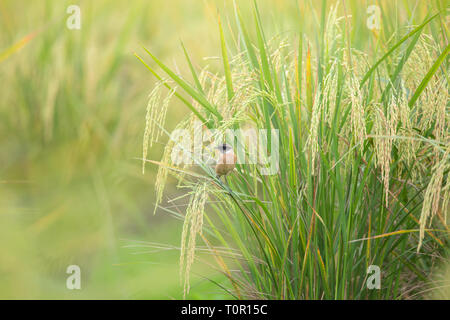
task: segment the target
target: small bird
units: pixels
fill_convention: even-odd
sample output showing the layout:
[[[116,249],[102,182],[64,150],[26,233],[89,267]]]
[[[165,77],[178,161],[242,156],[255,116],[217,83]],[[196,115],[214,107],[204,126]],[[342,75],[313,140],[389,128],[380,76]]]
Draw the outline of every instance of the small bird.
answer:
[[[215,171],[216,173],[219,177],[224,176],[231,172],[233,170],[234,170],[237,158],[231,146],[225,143],[224,143],[217,146],[216,149],[219,150],[219,157],[216,164]]]

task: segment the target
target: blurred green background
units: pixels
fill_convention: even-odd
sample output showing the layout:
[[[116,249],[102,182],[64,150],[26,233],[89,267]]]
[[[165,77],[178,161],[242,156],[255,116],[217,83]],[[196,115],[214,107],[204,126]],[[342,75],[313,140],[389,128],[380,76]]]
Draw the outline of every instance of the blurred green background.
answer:
[[[213,72],[220,67],[220,48],[216,14],[223,16],[225,29],[233,28],[232,1],[189,0],[65,1],[18,1],[0,0],[0,298],[86,299],[97,298],[170,299],[183,297],[178,274],[179,245],[182,223],[161,211],[153,215],[156,167],[149,165],[144,176],[141,171],[142,139],[147,98],[156,80],[132,53],[143,54],[142,44],[187,78],[189,72],[180,45],[183,41],[197,67],[209,64]],[[306,34],[314,35],[320,7],[315,1],[267,0],[258,3],[268,36],[298,33],[300,25]],[[226,298],[219,288],[203,277],[207,277],[220,283],[226,280],[207,264],[196,263],[192,275],[190,298]],[[367,49],[366,7],[375,1],[347,1],[348,10],[352,13],[354,47],[362,50]],[[427,12],[426,4],[415,1],[384,1],[384,10],[392,10],[391,29],[399,17],[406,17],[415,9],[414,20],[420,21]],[[66,285],[66,267],[72,264],[80,265],[82,278],[81,290],[67,290]],[[81,7],[81,30],[70,30],[66,27],[67,7],[73,3]],[[172,99],[166,123],[169,132],[187,112],[184,106]],[[252,1],[237,1],[245,18],[252,22]],[[148,158],[159,160],[165,139],[151,149]],[[148,246],[148,242],[169,244],[175,248],[156,251]],[[171,180],[166,193],[174,197],[179,193]],[[387,39],[393,34],[382,34]]]

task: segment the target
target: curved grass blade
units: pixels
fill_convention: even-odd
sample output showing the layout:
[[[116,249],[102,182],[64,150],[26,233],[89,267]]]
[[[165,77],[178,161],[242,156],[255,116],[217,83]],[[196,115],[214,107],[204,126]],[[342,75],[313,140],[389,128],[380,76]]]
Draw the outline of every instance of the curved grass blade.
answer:
[[[420,25],[408,34],[405,36],[383,55],[369,70],[365,75],[361,81],[360,86],[361,87],[362,87],[379,65],[396,49],[404,42],[418,32],[420,32],[423,28],[425,26],[431,21],[439,15],[441,13],[437,13],[431,17],[426,20]]]
[[[202,116],[196,108],[178,93],[175,90],[174,95],[184,103],[199,119],[201,121],[206,124],[208,123],[206,119]],[[158,80],[163,81],[162,77],[157,74],[140,56],[135,53],[134,55],[144,64]],[[164,86],[170,90],[172,90],[172,87],[165,82],[164,81]]]
[[[446,57],[449,53],[450,49],[450,44],[448,44],[444,50],[437,59],[423,79],[416,90],[409,102],[409,107],[412,107],[417,100],[420,95],[425,88],[432,77],[443,62]]]
[[[421,230],[417,229],[412,229],[410,230],[400,230],[383,234],[377,235],[370,237],[362,238],[348,241],[350,243],[362,241],[370,240],[397,235],[401,234],[418,232]],[[426,229],[426,231],[433,232],[448,232],[447,230],[431,229]]]
[[[177,75],[169,68],[157,58],[147,49],[144,47],[143,49],[147,52],[154,61],[181,87],[194,99],[208,111],[212,114],[216,116],[219,121],[223,119],[221,115],[215,107],[207,101],[205,97],[189,84]]]
[[[33,32],[27,35],[17,42],[12,45],[1,52],[0,53],[0,63],[5,60],[10,56],[21,49],[38,34],[38,30]]]
[[[252,65],[255,70],[259,70],[259,63],[257,58],[248,33],[243,21],[243,19],[240,12],[238,7],[237,7],[235,2],[234,2],[236,21],[239,31],[240,32],[242,41],[246,50],[246,52],[250,61]]]
[[[181,42],[181,45],[182,47],[191,72],[196,86],[198,91],[203,94],[204,94],[204,91],[202,87],[198,77],[193,66],[189,56],[183,42]]]
[[[401,71],[404,65],[408,59],[413,50],[417,42],[420,37],[420,31],[412,40],[408,46],[408,47],[400,62],[398,64],[392,76],[391,77],[391,81],[389,81],[382,94],[382,98],[380,99],[384,100],[386,95],[387,95],[392,86],[392,85],[397,78]]]
[[[223,32],[220,16],[218,18],[219,30],[220,34],[221,48],[223,61],[225,76],[226,81],[227,93],[228,100],[229,102],[232,98],[234,94],[232,82],[231,71],[229,63],[227,54],[227,50]]]

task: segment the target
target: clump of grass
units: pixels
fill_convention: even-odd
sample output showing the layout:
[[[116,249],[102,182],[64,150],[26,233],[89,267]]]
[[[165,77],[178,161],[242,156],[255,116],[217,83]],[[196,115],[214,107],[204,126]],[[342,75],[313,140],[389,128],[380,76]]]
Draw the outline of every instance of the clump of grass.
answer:
[[[438,15],[428,18],[395,43],[389,42],[383,54],[365,54],[352,48],[346,20],[337,16],[337,8],[331,9],[327,20],[323,3],[322,20],[324,33],[316,35],[319,40],[315,51],[304,35],[282,40],[278,38],[266,39],[258,9],[254,9],[255,41],[251,37],[238,9],[234,10],[238,34],[232,48],[227,46],[222,28],[219,24],[224,75],[212,75],[202,72],[201,82],[186,53],[194,85],[179,77],[150,52],[150,57],[178,84],[193,101],[182,100],[206,129],[252,126],[279,131],[279,171],[272,175],[263,175],[260,166],[241,164],[225,183],[217,178],[208,164],[197,158],[195,162],[202,173],[198,174],[175,165],[166,157],[161,166],[177,175],[180,171],[184,173],[180,186],[190,190],[191,199],[184,218],[181,251],[181,268],[185,281],[185,293],[189,288],[189,273],[194,259],[196,235],[201,232],[204,218],[207,237],[202,237],[219,263],[219,268],[230,281],[229,291],[242,298],[311,299],[401,298],[403,293],[426,284],[433,256],[446,256],[449,232],[444,211],[448,204],[449,124],[442,87],[447,63],[441,56],[447,52],[433,36],[423,35],[424,30]],[[367,270],[369,265],[378,265],[382,271],[382,290],[370,290],[366,288]],[[416,50],[426,50],[426,56],[414,55]],[[159,199],[163,191],[160,182],[157,186]],[[412,273],[414,281],[404,281]],[[433,224],[434,228],[426,229],[427,223]],[[421,247],[425,254],[415,254]],[[271,152],[271,144],[268,140],[266,147]],[[410,58],[415,61],[413,66],[409,65]],[[156,75],[154,68],[146,65]]]

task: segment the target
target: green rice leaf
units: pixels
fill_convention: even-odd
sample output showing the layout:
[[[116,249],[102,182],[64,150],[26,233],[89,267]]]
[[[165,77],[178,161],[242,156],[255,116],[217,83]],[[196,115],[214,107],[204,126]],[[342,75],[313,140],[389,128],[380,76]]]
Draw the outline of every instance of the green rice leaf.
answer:
[[[409,106],[412,107],[419,97],[429,82],[449,53],[450,49],[450,44],[448,44],[441,54],[439,56],[425,76],[419,85],[409,102]]]

